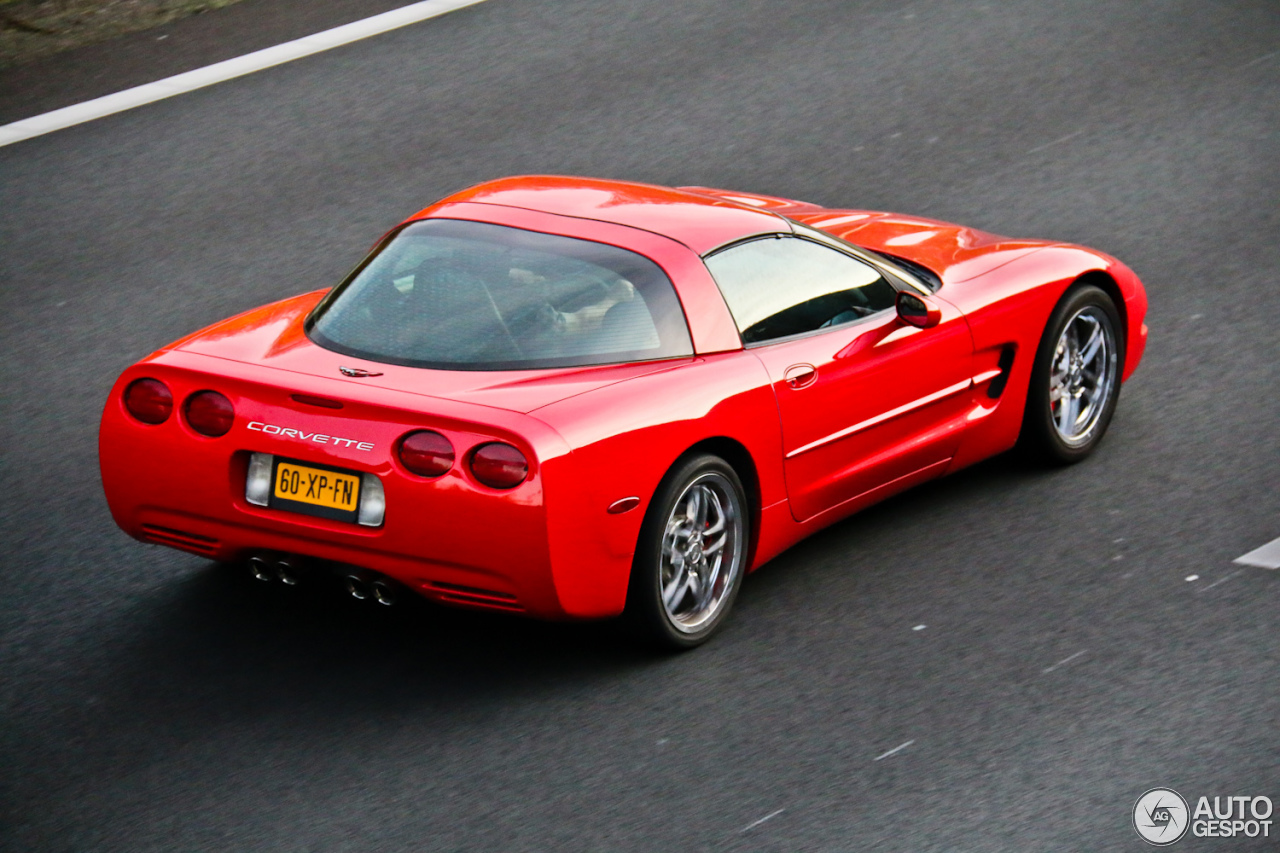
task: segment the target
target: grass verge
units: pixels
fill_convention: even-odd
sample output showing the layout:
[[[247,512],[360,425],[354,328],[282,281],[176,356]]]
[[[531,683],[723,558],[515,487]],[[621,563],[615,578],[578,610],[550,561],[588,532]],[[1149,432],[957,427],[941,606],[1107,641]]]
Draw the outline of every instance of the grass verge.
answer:
[[[0,0],[0,68],[16,65],[72,48],[105,40],[118,35],[148,29],[189,16],[236,3],[241,0]]]

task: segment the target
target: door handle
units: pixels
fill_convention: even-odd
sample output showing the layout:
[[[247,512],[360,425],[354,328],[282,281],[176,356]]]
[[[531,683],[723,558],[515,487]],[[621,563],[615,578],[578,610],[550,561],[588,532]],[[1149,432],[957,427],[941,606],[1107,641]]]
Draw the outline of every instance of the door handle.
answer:
[[[784,373],[784,379],[788,386],[794,389],[800,389],[815,383],[817,376],[817,369],[813,365],[801,363],[788,367]]]

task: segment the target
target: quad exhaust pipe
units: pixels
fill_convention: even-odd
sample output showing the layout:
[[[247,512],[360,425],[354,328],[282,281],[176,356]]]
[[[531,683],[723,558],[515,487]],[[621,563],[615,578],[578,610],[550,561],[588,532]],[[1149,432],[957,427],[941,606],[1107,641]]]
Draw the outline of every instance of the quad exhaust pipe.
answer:
[[[302,557],[259,552],[247,560],[248,569],[255,579],[265,582],[277,581],[289,586],[296,586],[308,569]],[[374,572],[361,569],[348,569],[343,577],[344,585],[349,595],[356,600],[370,600],[385,606],[393,606],[398,598],[398,590],[395,582]]]

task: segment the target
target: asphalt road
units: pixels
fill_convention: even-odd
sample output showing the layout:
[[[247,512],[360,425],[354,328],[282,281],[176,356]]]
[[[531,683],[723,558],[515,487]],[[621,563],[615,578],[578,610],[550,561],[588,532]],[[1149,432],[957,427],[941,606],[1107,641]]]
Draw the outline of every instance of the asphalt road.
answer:
[[[1280,795],[1280,575],[1231,560],[1280,535],[1280,335],[1280,7],[1270,0],[958,0],[946,3],[579,0],[489,3],[195,93],[0,149],[0,542],[0,849],[17,851],[388,850],[1136,851],[1146,849],[1129,824],[1132,804],[1148,787],[1170,786],[1189,796]],[[324,586],[290,590],[123,536],[109,519],[96,471],[96,420],[114,377],[130,362],[185,332],[261,303],[336,281],[389,225],[445,193],[485,179],[520,172],[552,172],[734,188],[959,221],[1000,233],[1077,241],[1118,255],[1144,278],[1151,298],[1151,344],[1098,454],[1081,466],[1045,472],[1000,458],[880,505],[803,543],[749,578],[727,631],[695,653],[655,658],[635,651],[607,625],[552,625],[417,606],[377,613]],[[308,11],[254,29],[254,9],[287,9],[281,0],[251,1],[183,24],[194,46],[172,66],[304,34]],[[143,81],[147,64],[138,35],[101,67],[75,66],[31,96],[27,115],[81,92]],[[1277,850],[1280,819],[1269,841],[1184,838],[1178,851]],[[23,97],[8,89],[5,119],[23,118]]]

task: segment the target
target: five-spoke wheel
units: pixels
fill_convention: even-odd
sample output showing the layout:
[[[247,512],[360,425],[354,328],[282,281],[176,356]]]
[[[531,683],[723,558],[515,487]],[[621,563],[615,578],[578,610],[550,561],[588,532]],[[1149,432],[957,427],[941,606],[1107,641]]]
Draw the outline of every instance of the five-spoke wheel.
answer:
[[[1049,400],[1055,429],[1066,444],[1076,446],[1088,440],[1108,402],[1116,379],[1117,354],[1115,350],[1115,333],[1105,313],[1096,306],[1088,306],[1076,312],[1068,321],[1056,344],[1049,381]]]
[[[628,594],[627,611],[634,623],[649,639],[669,648],[687,648],[705,641],[726,616],[737,593],[745,570],[749,518],[744,491],[736,472],[724,460],[707,454],[688,458],[671,471],[660,486],[643,524]]]
[[[1117,401],[1123,356],[1121,326],[1115,305],[1105,292],[1093,285],[1083,285],[1068,291],[1051,316],[1037,354],[1029,390],[1023,435],[1024,444],[1037,455],[1058,462],[1075,462],[1087,456],[1100,441],[1109,423]]]

